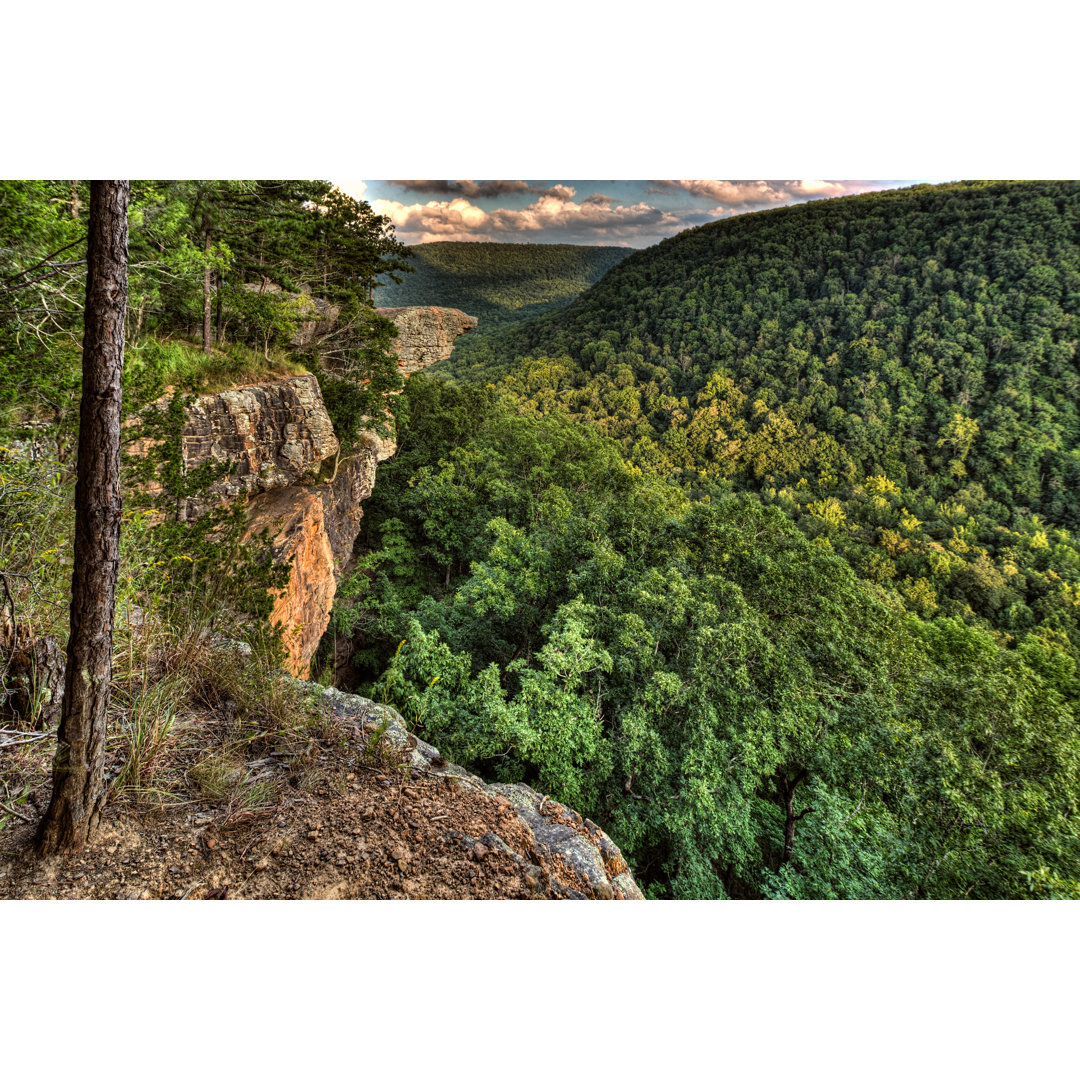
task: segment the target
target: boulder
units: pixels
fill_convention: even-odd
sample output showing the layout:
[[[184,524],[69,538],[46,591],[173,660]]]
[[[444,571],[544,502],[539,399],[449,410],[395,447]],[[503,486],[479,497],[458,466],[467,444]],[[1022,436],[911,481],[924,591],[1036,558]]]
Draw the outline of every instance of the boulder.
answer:
[[[394,349],[398,356],[399,368],[406,377],[451,356],[454,340],[477,327],[478,319],[457,309],[428,306],[412,306],[400,308],[376,308],[377,313],[393,321],[399,330]]]

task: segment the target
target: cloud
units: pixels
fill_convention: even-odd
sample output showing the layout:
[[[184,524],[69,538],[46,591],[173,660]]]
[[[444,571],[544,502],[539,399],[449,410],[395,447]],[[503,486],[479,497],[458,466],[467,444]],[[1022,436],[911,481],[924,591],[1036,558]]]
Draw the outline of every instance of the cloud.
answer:
[[[760,205],[785,201],[788,197],[784,192],[774,187],[767,181],[689,180],[653,180],[646,193],[665,193],[671,191],[681,191],[725,205],[741,205],[745,204]]]
[[[477,182],[469,180],[390,180],[389,183],[416,194],[459,196],[470,199],[495,197],[512,194],[541,194],[562,190],[569,190],[573,194],[573,189],[563,189],[558,185],[551,187],[534,184],[521,180],[488,180]]]
[[[367,190],[367,184],[362,180],[348,180],[336,182],[336,186],[345,193],[358,201],[363,201]]]
[[[396,228],[398,238],[408,243],[420,243],[444,240],[532,241],[631,244],[638,245],[652,243],[686,227],[687,223],[679,213],[662,210],[643,201],[630,205],[621,205],[611,197],[599,195],[575,201],[576,189],[566,185],[553,185],[530,204],[520,209],[500,207],[489,212],[462,198],[407,205],[393,200],[377,200],[371,204],[375,212],[389,216]]]
[[[840,196],[874,190],[881,185],[851,181],[800,180],[775,181],[681,180],[653,180],[646,192],[654,194],[684,192],[698,198],[709,200],[717,204],[712,216],[721,216],[737,207],[747,210],[780,205],[811,199]]]
[[[802,180],[790,181],[652,181],[642,199],[625,205],[609,195],[594,192],[578,200],[576,188],[566,184],[533,184],[523,181],[393,181],[400,187],[412,186],[429,194],[450,196],[412,203],[381,199],[373,201],[372,209],[394,221],[398,238],[407,243],[423,243],[443,240],[558,242],[642,246],[656,242],[697,224],[750,211],[872,189],[877,185],[843,181]],[[495,187],[517,195],[526,190],[536,197],[525,206],[478,206],[476,202],[496,195]],[[649,192],[669,197],[648,200]],[[676,204],[670,195],[683,196]]]
[[[465,240],[484,239],[489,227],[489,214],[462,197],[445,202],[431,201],[425,204],[405,205],[399,202],[379,199],[371,204],[374,212],[389,217],[395,226],[399,239],[413,243],[440,240]]]

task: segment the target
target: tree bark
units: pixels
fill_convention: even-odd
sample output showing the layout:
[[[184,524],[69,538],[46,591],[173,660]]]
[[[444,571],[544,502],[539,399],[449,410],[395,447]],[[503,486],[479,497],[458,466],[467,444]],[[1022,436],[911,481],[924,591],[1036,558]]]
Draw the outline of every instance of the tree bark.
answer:
[[[215,273],[216,292],[215,307],[216,308],[215,315],[216,322],[215,331],[215,344],[220,348],[223,342],[223,321],[222,298],[222,281],[220,271]]]
[[[112,670],[112,647],[121,511],[120,482],[120,410],[127,286],[129,181],[92,181],[90,198],[82,387],[75,509],[74,564],[66,679],[53,772],[52,800],[39,828],[36,845],[39,854],[46,855],[80,848],[95,831],[105,801],[104,768],[106,725]]]
[[[211,268],[209,260],[211,249],[211,234],[208,229],[205,235],[205,252],[207,259],[204,269],[203,292],[203,335],[204,351],[207,356],[211,354],[212,331],[212,304],[211,281]]]
[[[785,768],[780,768],[776,773],[775,780],[785,814],[784,843],[784,851],[781,865],[790,862],[793,855],[796,827],[798,821],[809,814],[814,812],[813,808],[807,808],[796,814],[794,810],[794,803],[797,789],[809,774],[807,768],[800,768],[793,777],[789,777]]]

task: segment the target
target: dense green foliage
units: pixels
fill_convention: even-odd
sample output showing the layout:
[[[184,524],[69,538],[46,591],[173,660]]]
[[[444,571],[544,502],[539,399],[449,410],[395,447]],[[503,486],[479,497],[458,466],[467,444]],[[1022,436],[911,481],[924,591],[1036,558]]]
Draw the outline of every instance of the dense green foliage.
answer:
[[[1080,897],[1080,546],[1077,319],[1080,302],[1080,185],[952,184],[824,202],[717,222],[625,258],[567,307],[462,340],[454,355],[460,384],[418,374],[395,401],[400,451],[380,468],[351,575],[340,587],[331,633],[353,639],[355,677],[458,761],[494,778],[527,781],[594,819],[612,834],[654,897]],[[382,417],[398,384],[386,322],[374,315],[370,293],[380,271],[401,270],[402,252],[371,209],[309,182],[135,184],[132,218],[132,302],[124,398],[143,423],[125,431],[162,437],[159,457],[130,464],[162,481],[156,511],[210,480],[180,470],[173,439],[184,398],[148,413],[166,385],[199,391],[248,373],[315,368],[341,438]],[[45,183],[0,185],[0,430],[12,445],[0,449],[0,572],[23,618],[59,628],[70,517],[70,429],[77,395],[83,188]],[[240,513],[154,526],[132,499],[125,528],[124,602],[153,611],[216,605],[214,628],[265,615],[269,568],[257,544],[239,550]],[[511,274],[486,299],[507,315],[581,291],[596,265],[586,261],[551,265],[554,294],[532,293]],[[313,316],[308,290],[339,307],[338,330],[302,350],[292,344],[299,324]],[[500,272],[478,245],[432,245],[480,262],[462,264],[487,289]],[[413,299],[482,312],[450,291]],[[211,305],[212,342],[201,342]]]
[[[480,339],[457,373],[488,391],[411,380],[403,402],[403,451],[381,474],[365,523],[367,552],[336,615],[339,630],[354,632],[360,673],[457,758],[492,776],[530,781],[590,815],[612,833],[653,895],[817,897],[1078,897],[1080,553],[1074,538],[1080,438],[1076,323],[1080,301],[1080,188],[1078,184],[951,184],[824,202],[717,222],[630,256],[567,308]]]
[[[383,466],[365,514],[365,554],[336,611],[337,630],[357,634],[361,674],[452,758],[503,780],[526,780],[590,816],[611,832],[653,895],[683,897],[1003,897],[1076,895],[1080,848],[1076,659],[1056,642],[1032,637],[1011,651],[985,631],[948,618],[927,623],[903,611],[883,589],[861,582],[827,544],[804,537],[779,510],[746,495],[699,499],[623,460],[616,442],[561,415],[521,416],[514,401],[418,375],[405,387],[399,456]]]
[[[882,583],[915,614],[948,614],[1017,636],[1037,625],[1068,635],[1076,648],[1080,553],[1072,533],[1080,521],[1080,371],[1076,349],[1080,293],[1080,185],[1068,183],[980,183],[911,188],[749,215],[692,230],[626,259],[568,309],[488,339],[470,377],[498,377],[537,414],[566,410],[620,440],[628,457],[649,472],[677,477],[702,491],[750,490],[845,556],[861,577]]]
[[[394,280],[408,267],[406,248],[393,238],[393,225],[360,202],[322,181],[145,181],[132,184],[127,341],[133,351],[149,341],[176,338],[202,342],[208,379],[186,364],[191,386],[215,381],[215,375],[250,366],[252,350],[258,350],[267,366],[287,351],[319,373],[325,387],[340,379],[368,388],[354,403],[366,408],[352,419],[381,417],[386,396],[401,385],[389,342],[396,329],[374,313],[373,292],[380,274]],[[0,430],[27,422],[62,428],[73,420],[78,393],[88,185],[84,182],[0,182]],[[293,343],[302,324],[323,318],[311,295],[337,308],[333,329],[299,357]],[[348,389],[336,388],[338,397],[348,396]]]

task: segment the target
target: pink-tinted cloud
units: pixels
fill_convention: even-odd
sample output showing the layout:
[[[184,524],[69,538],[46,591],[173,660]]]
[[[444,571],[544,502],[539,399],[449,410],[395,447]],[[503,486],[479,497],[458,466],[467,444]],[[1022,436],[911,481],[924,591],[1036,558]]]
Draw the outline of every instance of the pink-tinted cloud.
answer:
[[[737,208],[756,209],[815,198],[834,197],[874,190],[882,185],[852,181],[799,180],[775,181],[686,180],[653,180],[646,192],[656,194],[683,192],[717,204],[712,216],[721,216]]]
[[[483,240],[508,241],[519,237],[535,241],[580,239],[593,243],[649,242],[680,230],[686,224],[678,214],[658,209],[642,201],[627,207],[606,196],[575,201],[575,188],[556,184],[522,209],[500,208],[488,212],[462,198],[408,205],[390,200],[377,200],[371,205],[376,213],[387,215],[394,223],[398,238],[410,243],[430,242],[437,240]]]
[[[396,186],[446,198],[410,203],[387,198],[372,201],[372,209],[394,221],[399,239],[411,244],[442,240],[560,242],[644,246],[688,228],[722,217],[815,199],[873,190],[884,185],[846,181],[802,180],[783,181],[669,180],[640,185],[641,196],[631,195],[624,204],[609,194],[594,192],[579,198],[576,188],[566,183],[539,184],[522,181],[392,181]],[[484,209],[475,202],[503,194],[520,195],[525,192],[536,197],[525,206],[490,205]]]

